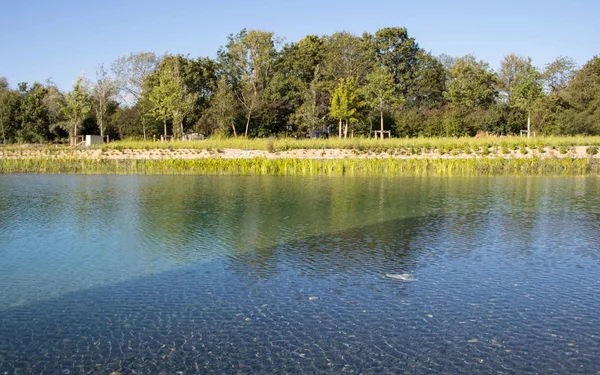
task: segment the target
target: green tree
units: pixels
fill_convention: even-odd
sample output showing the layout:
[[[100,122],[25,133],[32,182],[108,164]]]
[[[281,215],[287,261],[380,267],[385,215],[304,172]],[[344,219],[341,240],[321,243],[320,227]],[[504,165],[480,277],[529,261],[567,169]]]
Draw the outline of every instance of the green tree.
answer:
[[[338,130],[340,139],[342,136],[342,127],[344,127],[344,138],[347,138],[349,123],[358,121],[357,114],[362,105],[359,94],[358,86],[356,80],[353,78],[344,79],[340,77],[338,85],[332,94],[330,108],[330,117],[339,121],[339,126]]]
[[[3,143],[5,144],[15,139],[19,123],[18,122],[20,99],[18,91],[10,90],[7,85],[0,88],[0,131]]]
[[[172,132],[174,138],[181,138],[184,133],[184,122],[186,118],[193,110],[198,98],[198,94],[191,91],[189,87],[185,84],[185,73],[182,64],[181,56],[168,56],[163,59],[160,67],[157,71],[157,76],[149,93],[149,98],[153,106],[152,112],[157,120],[162,121],[165,140],[167,136],[167,123],[170,119],[173,125]]]
[[[50,132],[55,136],[59,137],[63,137],[67,134],[65,130],[67,127],[65,117],[62,110],[66,103],[64,94],[59,89],[53,81],[47,79],[46,86],[46,93],[43,100],[43,105],[45,106],[48,118],[48,124]]]
[[[47,141],[50,135],[48,109],[44,104],[44,100],[47,94],[47,89],[43,84],[36,82],[30,86],[25,83],[19,83],[20,103],[19,119],[20,125],[17,131],[17,139],[22,142],[42,142]]]
[[[235,119],[237,112],[237,102],[231,86],[224,75],[218,81],[216,90],[211,100],[210,105],[202,121],[212,123],[211,131],[221,134],[226,134],[227,130],[231,128],[233,136],[237,138],[237,133],[235,125]]]
[[[578,71],[570,81],[566,89],[566,95],[570,108],[568,112],[563,115],[565,119],[563,122],[569,121],[574,124],[578,133],[596,134],[600,134],[600,56],[595,56]]]
[[[513,96],[513,92],[519,84],[519,80],[531,66],[531,58],[522,56],[513,53],[504,56],[503,60],[501,62],[500,70],[498,76],[498,87],[507,103],[512,104],[514,100]]]
[[[114,99],[117,93],[117,84],[112,80],[110,78],[102,65],[100,65],[97,70],[97,80],[92,89],[92,94],[91,98],[96,116],[97,124],[100,132],[100,136],[103,136],[110,119],[109,110]]]
[[[444,92],[446,91],[446,82],[447,74],[445,69],[441,62],[434,58],[430,53],[420,50],[418,56],[417,68],[414,74],[414,78],[409,91],[412,105],[417,108],[422,110],[440,107],[445,104]]]
[[[346,32],[338,32],[325,38],[324,49],[323,70],[323,74],[330,84],[328,88],[333,88],[340,78],[345,79],[353,79],[357,82],[363,82],[374,63],[374,51],[371,49],[372,45],[369,35],[365,35],[364,38],[358,37]]]
[[[272,70],[276,55],[274,33],[258,30],[242,31],[236,35],[230,35],[227,45],[219,50],[219,59],[228,77],[229,81],[233,83],[234,92],[238,101],[245,112],[245,127],[244,136],[248,137],[250,122],[254,114],[263,104],[263,95],[272,76]]]
[[[86,80],[81,77],[79,77],[76,81],[71,91],[66,94],[65,98],[65,102],[62,107],[62,111],[67,120],[69,125],[66,130],[67,130],[71,139],[71,143],[73,146],[76,142],[77,134],[78,129],[81,127],[83,119],[85,118],[90,111],[90,98],[88,84]]]
[[[376,65],[373,69],[372,72],[367,75],[367,80],[366,85],[362,87],[361,91],[366,100],[366,104],[375,111],[379,112],[381,131],[384,132],[384,114],[394,103],[398,103],[400,98],[395,93],[396,87],[393,74],[386,68],[380,65]]]
[[[516,74],[514,83],[511,91],[510,104],[515,107],[522,109],[527,112],[527,137],[529,138],[531,134],[531,113],[534,107],[543,94],[543,87],[541,77],[541,75],[536,68],[531,65],[530,60],[528,60],[528,64],[520,71]]]
[[[546,65],[543,73],[541,74],[547,89],[551,93],[563,93],[570,81],[574,76],[577,71],[577,64],[572,58],[561,56],[554,61]]]
[[[488,64],[482,61],[478,61],[471,55],[467,55],[457,60],[450,72],[450,78],[447,91],[444,95],[449,102],[454,106],[470,109],[481,108],[487,108],[494,103],[497,95],[496,87],[497,83],[497,78],[495,73],[490,69]]]
[[[411,98],[411,94],[414,90],[415,78],[418,74],[419,66],[419,53],[420,49],[414,38],[408,36],[407,28],[385,28],[378,30],[375,34],[375,42],[378,61],[392,73],[397,87],[397,94],[405,98]]]
[[[153,52],[140,52],[131,54],[126,56],[122,56],[113,62],[111,69],[115,75],[115,79],[122,97],[125,102],[132,104],[138,101],[143,96],[146,80],[150,75],[160,64],[161,58]]]

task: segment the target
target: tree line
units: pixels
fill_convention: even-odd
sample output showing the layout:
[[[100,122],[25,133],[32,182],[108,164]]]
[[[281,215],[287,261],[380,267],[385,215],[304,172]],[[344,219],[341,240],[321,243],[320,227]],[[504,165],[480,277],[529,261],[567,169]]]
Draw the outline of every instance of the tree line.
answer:
[[[94,82],[79,76],[69,92],[63,92],[52,82],[19,83],[11,89],[6,78],[0,78],[0,134],[3,142],[60,142],[81,134],[109,135],[112,139],[170,137],[177,139],[190,132],[208,135],[259,137],[279,135],[305,136],[310,130],[327,128],[337,137],[371,136],[375,130],[386,130],[399,137],[432,136],[467,136],[483,132],[502,135],[515,134],[530,127],[539,134],[553,135],[600,134],[600,59],[597,55],[579,68],[572,58],[560,57],[541,69],[532,65],[530,58],[513,53],[505,56],[496,72],[487,63],[471,55],[456,57],[446,55],[434,56],[418,45],[405,28],[386,28],[358,36],[344,31],[324,36],[310,35],[299,41],[285,44],[273,33],[260,30],[244,30],[230,36],[214,58],[192,58],[187,55],[158,55],[152,52],[140,52],[118,58],[109,69],[99,65]]]

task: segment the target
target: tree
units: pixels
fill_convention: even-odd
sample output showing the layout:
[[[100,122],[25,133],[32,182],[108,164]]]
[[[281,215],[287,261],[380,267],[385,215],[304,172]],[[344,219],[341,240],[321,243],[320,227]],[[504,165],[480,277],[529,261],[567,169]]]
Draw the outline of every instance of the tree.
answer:
[[[158,84],[153,87],[149,94],[149,99],[152,104],[151,112],[155,118],[163,123],[164,139],[165,141],[167,138],[167,121],[172,120],[173,112],[173,102],[175,97],[175,93],[177,90],[175,81],[168,70],[163,70],[158,78]]]
[[[330,116],[339,121],[339,138],[342,138],[342,128],[345,124],[344,131],[344,138],[347,138],[349,123],[357,121],[357,115],[358,109],[364,104],[360,101],[358,86],[356,80],[353,78],[344,79],[340,77],[338,85],[332,94],[330,109]]]
[[[491,70],[488,64],[482,61],[478,61],[471,55],[467,55],[457,60],[450,72],[450,80],[447,91],[444,95],[450,102],[454,106],[470,109],[481,108],[485,109],[494,103],[497,93],[496,89],[497,81],[497,77]]]
[[[367,83],[361,90],[368,106],[379,112],[381,131],[384,132],[384,113],[393,103],[398,101],[398,98],[395,94],[395,89],[396,87],[393,74],[388,69],[380,65],[376,65],[372,71],[372,72],[367,75]]]
[[[282,128],[286,125],[292,124],[297,125],[298,131],[302,132],[318,127],[324,114],[320,114],[321,119],[316,120],[312,115],[327,108],[329,103],[328,94],[324,87],[322,79],[322,68],[325,51],[324,44],[324,38],[316,36],[308,36],[298,42],[285,45],[278,55],[273,68],[273,75],[268,87],[266,98],[271,104],[269,109],[273,114],[273,129]],[[264,118],[261,123],[265,124]]]
[[[442,64],[445,69],[449,72],[457,61],[458,61],[459,57],[452,56],[447,54],[442,54],[437,57],[438,61]]]
[[[237,109],[237,102],[231,86],[224,75],[218,81],[216,90],[211,100],[210,105],[206,114],[203,120],[215,122],[216,126],[217,133],[224,134],[230,127],[235,138],[237,137],[237,133],[234,120],[235,120]]]
[[[574,106],[583,111],[587,110],[592,104],[600,99],[600,56],[594,56],[591,60],[586,63],[573,77],[569,83],[567,89],[568,95],[570,100]]]
[[[358,82],[364,82],[366,75],[374,63],[374,51],[370,49],[370,36],[366,35],[362,38],[353,35],[347,32],[338,32],[325,38],[324,49],[323,72],[324,76],[331,84],[333,88],[340,78],[345,79],[353,79]]]
[[[0,77],[0,92],[6,91],[9,90],[9,86],[8,81],[6,77]]]
[[[114,61],[111,67],[122,95],[123,100],[131,104],[137,102],[141,97],[144,91],[145,82],[148,77],[158,66],[161,60],[154,52],[138,52],[140,53],[131,54],[127,56],[123,56]]]
[[[531,58],[522,56],[513,53],[511,54],[505,55],[501,63],[500,71],[498,77],[498,86],[500,91],[502,92],[507,103],[511,104],[514,100],[513,96],[513,92],[518,84],[519,77],[521,77],[531,67]]]
[[[18,83],[19,88],[20,104],[19,119],[20,125],[17,131],[17,139],[22,142],[43,142],[49,139],[49,123],[48,108],[43,104],[48,90],[40,83],[36,82],[30,86],[26,83]]]
[[[184,82],[184,75],[179,56],[166,57],[158,71],[158,81],[153,85],[148,97],[153,104],[152,111],[156,119],[163,122],[164,137],[167,138],[167,122],[172,119],[173,125],[172,131],[174,138],[181,138],[184,133],[184,128],[183,124],[186,117],[193,109],[197,98],[197,94],[190,91]]]
[[[575,124],[580,133],[596,134],[600,134],[600,56],[594,56],[576,73],[570,81],[566,89],[566,96],[571,109],[567,119]]]
[[[9,90],[7,85],[5,89],[0,88],[0,132],[2,137],[2,141],[5,145],[8,141],[12,141],[16,136],[18,125],[19,108],[20,100],[18,91]]]
[[[529,59],[527,65],[516,74],[511,91],[510,102],[513,106],[527,111],[527,137],[529,138],[531,134],[531,113],[537,101],[542,97],[543,89],[541,75],[531,64]]]
[[[46,80],[46,92],[42,102],[47,111],[49,131],[56,136],[64,136],[66,121],[62,109],[65,104],[65,97],[61,91],[58,88],[55,83],[50,80]]]
[[[108,112],[111,103],[114,99],[117,92],[117,86],[115,82],[109,78],[107,73],[101,64],[97,69],[97,80],[92,90],[92,101],[96,116],[97,123],[100,131],[100,136],[104,137],[104,132],[108,124],[109,119]]]
[[[245,29],[236,35],[230,35],[225,49],[221,48],[219,52],[219,59],[230,81],[233,85],[235,95],[246,115],[245,129],[244,136],[248,136],[250,122],[254,113],[262,105],[263,94],[267,87],[271,76],[273,63],[276,56],[274,33],[257,30],[247,31]]]
[[[65,99],[65,103],[62,107],[62,111],[66,118],[69,124],[66,130],[68,131],[71,138],[71,144],[74,145],[77,140],[77,130],[81,125],[84,118],[90,111],[90,103],[88,83],[84,78],[79,77],[76,81],[71,91],[66,94]]]
[[[303,101],[294,114],[293,117],[294,122],[298,125],[302,134],[311,129],[316,129],[322,126],[325,117],[326,107],[325,108],[321,105],[320,92],[318,87],[320,79],[319,69],[314,72],[314,79],[310,83],[308,87],[304,92]]]
[[[385,28],[378,30],[375,34],[375,41],[377,57],[378,61],[392,73],[397,87],[396,93],[410,101],[414,90],[415,78],[418,74],[419,66],[419,53],[420,49],[414,38],[408,36],[407,28]]]
[[[410,91],[411,104],[415,107],[422,110],[440,107],[445,103],[444,93],[446,90],[446,84],[447,74],[443,65],[429,53],[421,49],[418,53],[417,69],[415,71]]]
[[[542,77],[549,93],[562,93],[567,87],[570,81],[574,76],[577,70],[577,64],[572,58],[560,56],[554,61],[546,65]]]

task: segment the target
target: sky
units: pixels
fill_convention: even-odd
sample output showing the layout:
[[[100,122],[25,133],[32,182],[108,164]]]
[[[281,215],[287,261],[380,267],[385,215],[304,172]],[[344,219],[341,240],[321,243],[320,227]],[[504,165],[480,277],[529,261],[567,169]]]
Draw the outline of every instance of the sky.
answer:
[[[514,53],[531,57],[534,65],[542,68],[559,56],[570,56],[581,65],[600,53],[600,0],[506,0],[502,1],[484,0],[425,1],[383,0],[358,1],[354,0],[231,0],[227,1],[183,0],[156,1],[120,0],[89,1],[59,0],[0,0],[0,76],[6,76],[12,88],[19,82],[43,82],[50,78],[63,90],[69,90],[74,80],[82,74],[93,81],[99,64],[109,67],[119,56],[142,51],[215,57],[218,49],[227,42],[227,36],[244,28],[272,31],[286,42],[295,42],[307,35],[330,35],[337,31],[348,31],[357,35],[387,27],[405,27],[421,47],[437,56],[443,53],[453,56],[472,54],[488,63],[496,70],[505,54]]]

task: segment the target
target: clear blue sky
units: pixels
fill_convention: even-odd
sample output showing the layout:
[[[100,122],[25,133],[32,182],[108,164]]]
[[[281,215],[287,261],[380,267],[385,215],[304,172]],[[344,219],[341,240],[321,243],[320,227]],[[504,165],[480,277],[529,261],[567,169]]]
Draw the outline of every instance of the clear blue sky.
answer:
[[[134,52],[151,50],[161,54],[165,52],[214,57],[219,46],[226,44],[226,36],[243,28],[273,31],[288,42],[296,41],[309,34],[322,35],[344,30],[360,35],[365,31],[373,33],[383,27],[406,26],[410,35],[415,37],[420,46],[436,55],[443,53],[455,56],[471,54],[497,68],[503,56],[512,52],[530,56],[536,66],[542,67],[560,55],[572,57],[581,65],[600,52],[600,0],[565,0],[443,1],[439,0],[419,1],[385,0],[381,1],[333,0],[249,0],[211,1],[176,0],[163,1],[111,0],[99,1],[49,0],[1,0],[0,5],[0,76],[6,76],[13,88],[19,82],[43,81],[50,77],[63,89],[68,89],[75,78],[82,73],[93,81],[97,65],[101,63],[108,67],[117,57]]]

